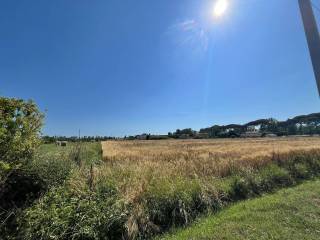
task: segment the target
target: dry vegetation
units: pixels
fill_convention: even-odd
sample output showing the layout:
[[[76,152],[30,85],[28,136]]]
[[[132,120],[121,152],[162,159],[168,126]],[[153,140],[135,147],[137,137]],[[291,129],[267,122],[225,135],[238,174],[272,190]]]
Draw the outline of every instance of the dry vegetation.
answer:
[[[156,234],[163,232],[174,226],[179,226],[188,224],[202,213],[215,211],[222,208],[231,202],[258,196],[264,193],[273,191],[278,188],[290,186],[300,182],[320,175],[320,138],[304,138],[246,139],[192,140],[130,141],[108,141],[102,143],[104,161],[96,161],[94,168],[90,168],[86,165],[74,168],[62,187],[53,189],[47,194],[34,206],[25,213],[24,217],[30,224],[23,226],[29,239],[149,239]]]
[[[106,164],[99,168],[98,175],[103,178],[110,177],[116,180],[120,190],[129,201],[138,198],[144,193],[151,183],[157,184],[160,179],[171,182],[173,182],[177,179],[192,180],[196,179],[202,182],[203,186],[208,185],[212,185],[212,182],[235,174],[240,171],[249,171],[261,168],[275,161],[289,159],[298,153],[311,152],[315,152],[320,155],[320,138],[314,137],[297,137],[295,138],[270,138],[248,139],[223,139],[201,140],[174,140],[152,141],[110,141],[102,142],[103,158]]]
[[[320,138],[304,137],[297,138],[276,138],[270,139],[266,138],[256,139],[229,139],[207,140],[179,140],[157,141],[108,141],[102,143],[103,153],[104,160],[112,166],[121,166],[143,174],[147,170],[164,175],[170,176],[175,175],[192,176],[195,174],[202,177],[211,176],[222,177],[227,176],[232,168],[255,167],[268,163],[280,154],[282,155],[295,151],[307,151],[320,149]]]
[[[307,150],[320,148],[320,137],[285,137],[283,138],[234,139],[193,140],[166,140],[160,141],[156,140],[152,141],[107,141],[102,143],[103,151],[103,155],[106,160],[110,160],[114,159],[121,160],[131,160],[166,161],[179,160],[180,157],[189,154],[194,154],[202,158],[206,158],[211,154],[217,157],[227,159],[234,158],[241,159],[250,158],[250,159],[263,156],[270,156],[271,153],[276,152],[288,152],[294,150]]]

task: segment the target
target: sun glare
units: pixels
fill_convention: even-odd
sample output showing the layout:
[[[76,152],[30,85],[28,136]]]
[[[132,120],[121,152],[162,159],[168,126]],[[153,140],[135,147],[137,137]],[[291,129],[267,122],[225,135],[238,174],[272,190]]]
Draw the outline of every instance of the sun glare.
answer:
[[[219,17],[223,15],[227,9],[228,7],[228,0],[217,0],[214,7],[213,12],[213,13],[215,17]]]

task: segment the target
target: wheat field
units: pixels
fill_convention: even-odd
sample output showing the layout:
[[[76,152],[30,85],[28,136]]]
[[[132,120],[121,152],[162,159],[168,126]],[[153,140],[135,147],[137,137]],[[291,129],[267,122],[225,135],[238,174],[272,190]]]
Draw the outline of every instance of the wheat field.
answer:
[[[233,169],[246,168],[256,168],[266,165],[276,157],[280,155],[282,159],[284,155],[295,152],[320,150],[320,138],[316,137],[285,137],[283,138],[234,139],[191,140],[187,140],[135,141],[110,141],[102,142],[103,156],[104,161],[112,168],[118,168],[125,169],[141,177],[145,175],[149,172],[156,176],[167,177],[173,176],[198,177],[223,177],[228,176]]]
[[[253,158],[269,156],[274,153],[284,153],[296,150],[308,150],[320,148],[320,137],[285,137],[283,138],[269,138],[247,139],[224,139],[202,140],[169,140],[127,141],[107,141],[102,143],[103,153],[104,160],[122,160],[139,161],[143,160],[152,161],[177,161],[187,157],[189,155],[191,155],[205,159],[206,158],[239,159],[253,159]]]

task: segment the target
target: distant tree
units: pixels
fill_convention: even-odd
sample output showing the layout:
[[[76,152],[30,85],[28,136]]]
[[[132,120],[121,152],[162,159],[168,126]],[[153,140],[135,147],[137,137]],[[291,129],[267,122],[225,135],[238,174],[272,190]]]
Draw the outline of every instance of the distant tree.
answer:
[[[150,140],[151,134],[147,134],[146,136],[146,140]]]
[[[41,143],[40,134],[44,116],[38,109],[37,105],[32,101],[25,101],[20,99],[0,97],[0,161],[8,163],[22,163],[31,158],[37,146]]]
[[[194,132],[191,128],[187,128],[180,131],[182,132],[179,133],[184,134],[191,136],[193,136],[195,134],[195,130]]]
[[[200,133],[207,133],[211,139],[212,138],[218,137],[223,130],[223,127],[222,127],[218,125],[215,125],[209,128],[202,129],[201,128]]]
[[[42,139],[45,144],[54,143],[56,141],[55,137],[51,136],[43,136]]]
[[[288,126],[288,135],[296,135],[297,133],[297,126],[294,124],[292,124]]]
[[[175,133],[173,135],[179,136],[183,134],[191,136],[194,136],[195,135],[195,131],[190,128],[185,128],[187,129],[182,129],[184,130],[177,129]]]
[[[270,118],[268,123],[267,126],[267,130],[268,132],[277,133],[279,131],[278,128],[278,121],[276,119]]]

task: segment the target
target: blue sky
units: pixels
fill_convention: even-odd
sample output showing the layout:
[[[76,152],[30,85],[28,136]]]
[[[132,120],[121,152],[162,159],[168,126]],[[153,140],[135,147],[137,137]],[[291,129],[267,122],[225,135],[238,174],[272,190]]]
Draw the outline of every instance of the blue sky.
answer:
[[[52,135],[77,135],[78,129],[85,135],[106,135],[121,136],[146,132],[165,133],[180,128],[190,127],[198,129],[216,124],[242,123],[259,118],[272,117],[283,119],[297,115],[320,111],[320,103],[296,0],[230,0],[229,8],[223,17],[217,18],[212,17],[213,0],[163,0],[159,1],[79,0],[75,1],[55,0],[18,0],[0,2],[0,95],[35,100],[43,111],[47,109],[44,133]],[[320,6],[320,1],[313,1]]]

